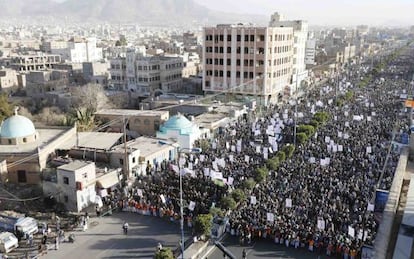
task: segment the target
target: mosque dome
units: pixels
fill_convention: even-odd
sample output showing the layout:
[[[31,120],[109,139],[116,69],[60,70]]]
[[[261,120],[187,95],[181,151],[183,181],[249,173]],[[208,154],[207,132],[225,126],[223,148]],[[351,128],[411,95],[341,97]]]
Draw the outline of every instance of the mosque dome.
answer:
[[[33,122],[29,119],[23,116],[17,114],[10,117],[3,122],[0,127],[0,137],[3,138],[20,138],[35,135],[36,131]]]
[[[176,130],[180,131],[181,134],[190,134],[195,132],[197,128],[192,122],[188,120],[185,116],[181,115],[176,115],[174,116],[173,116],[160,127],[160,131],[162,132],[166,132],[172,130]]]

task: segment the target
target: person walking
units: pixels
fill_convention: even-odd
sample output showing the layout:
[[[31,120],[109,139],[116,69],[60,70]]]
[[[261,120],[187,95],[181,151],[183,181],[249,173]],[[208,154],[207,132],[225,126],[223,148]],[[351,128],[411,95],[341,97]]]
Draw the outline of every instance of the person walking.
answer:
[[[124,234],[127,235],[128,231],[129,224],[126,222],[124,222],[123,227]]]

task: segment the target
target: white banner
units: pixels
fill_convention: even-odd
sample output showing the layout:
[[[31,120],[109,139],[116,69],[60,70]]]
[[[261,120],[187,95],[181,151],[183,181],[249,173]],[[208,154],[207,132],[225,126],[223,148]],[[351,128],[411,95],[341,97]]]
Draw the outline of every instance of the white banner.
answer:
[[[267,221],[272,222],[274,222],[274,214],[272,213],[267,213]]]
[[[194,210],[196,203],[194,201],[190,201],[190,203],[188,207],[188,208],[190,211],[194,211]]]
[[[250,199],[250,203],[254,205],[257,203],[256,196],[251,196]]]
[[[291,208],[292,206],[292,199],[288,198],[286,200],[286,206],[287,208]]]

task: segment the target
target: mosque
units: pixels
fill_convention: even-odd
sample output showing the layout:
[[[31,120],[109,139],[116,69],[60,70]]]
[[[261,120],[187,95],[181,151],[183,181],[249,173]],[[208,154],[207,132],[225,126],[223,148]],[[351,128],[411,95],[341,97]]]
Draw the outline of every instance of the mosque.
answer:
[[[65,127],[42,129],[36,129],[32,121],[25,116],[19,115],[16,107],[15,114],[2,122],[0,126],[0,181],[4,182],[17,183],[37,184],[41,182],[41,172],[46,166],[47,161],[55,155],[55,150],[69,139],[76,135],[76,127]]]

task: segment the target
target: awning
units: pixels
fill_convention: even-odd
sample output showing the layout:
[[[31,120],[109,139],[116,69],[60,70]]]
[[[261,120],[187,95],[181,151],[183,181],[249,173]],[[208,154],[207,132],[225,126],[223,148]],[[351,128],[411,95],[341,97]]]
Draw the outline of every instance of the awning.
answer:
[[[104,189],[112,187],[118,184],[119,182],[118,176],[116,171],[109,173],[99,178],[98,179],[96,183],[97,183],[98,187]]]

